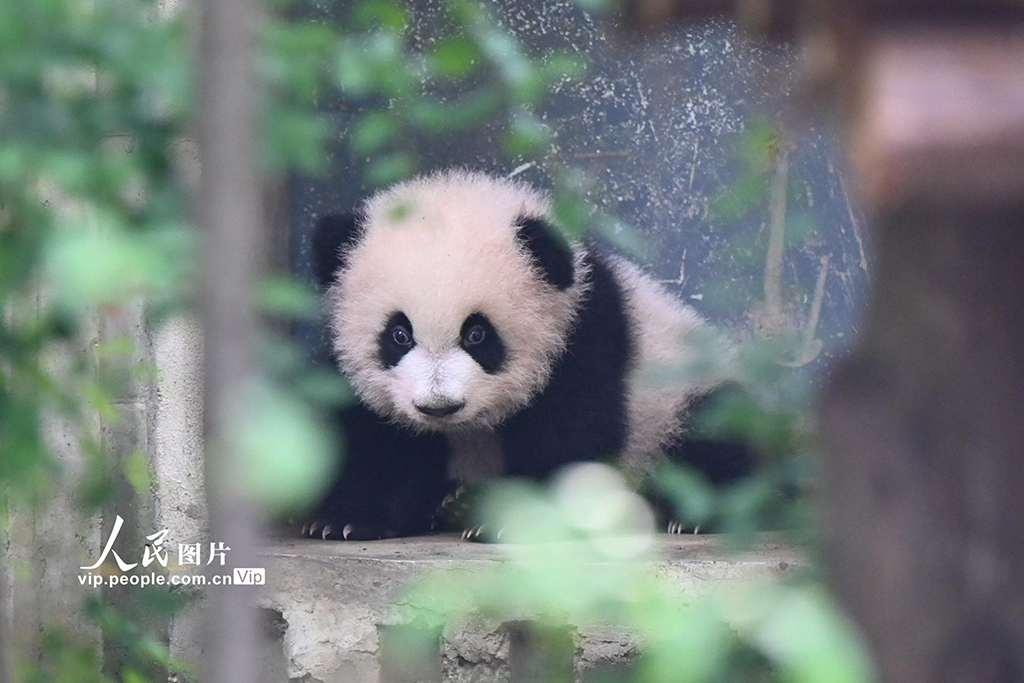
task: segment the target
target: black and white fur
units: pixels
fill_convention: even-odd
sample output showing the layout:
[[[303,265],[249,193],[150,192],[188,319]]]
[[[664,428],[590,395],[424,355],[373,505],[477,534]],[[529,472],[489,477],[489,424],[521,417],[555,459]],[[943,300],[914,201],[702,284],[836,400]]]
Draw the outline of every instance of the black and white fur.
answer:
[[[551,207],[546,196],[521,183],[463,171],[449,171],[402,183],[370,199],[358,217],[331,216],[322,221],[315,244],[318,278],[325,289],[334,354],[361,401],[338,416],[348,440],[345,468],[304,532],[326,538],[367,539],[427,532],[433,515],[454,481],[475,483],[503,475],[542,480],[569,463],[600,460],[616,461],[634,481],[652,469],[663,452],[701,467],[714,483],[723,483],[747,472],[752,464],[747,451],[688,438],[688,417],[723,378],[697,379],[691,369],[712,332],[701,317],[627,260],[597,254],[589,245],[564,243],[550,223]]]

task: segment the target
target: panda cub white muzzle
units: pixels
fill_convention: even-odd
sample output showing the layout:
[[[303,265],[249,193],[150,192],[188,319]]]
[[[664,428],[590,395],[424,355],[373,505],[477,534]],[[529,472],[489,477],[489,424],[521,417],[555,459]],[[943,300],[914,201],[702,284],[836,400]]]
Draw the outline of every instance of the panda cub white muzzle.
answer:
[[[451,349],[437,353],[416,347],[394,369],[395,374],[402,377],[401,382],[410,389],[412,408],[431,421],[446,421],[467,407],[467,388],[471,386],[473,372],[479,370],[472,358],[460,349]]]
[[[414,305],[389,317],[378,337],[381,379],[394,413],[402,420],[422,429],[442,431],[456,431],[469,425],[478,426],[496,409],[507,409],[504,370],[506,366],[505,346],[487,316],[477,311],[459,315],[460,328],[420,314]]]

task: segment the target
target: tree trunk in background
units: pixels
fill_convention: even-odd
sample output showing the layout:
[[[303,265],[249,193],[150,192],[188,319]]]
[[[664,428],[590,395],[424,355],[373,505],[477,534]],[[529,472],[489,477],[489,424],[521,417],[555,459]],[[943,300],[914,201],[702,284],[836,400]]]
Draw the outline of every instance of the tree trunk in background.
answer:
[[[10,645],[10,613],[8,604],[9,590],[6,559],[7,551],[7,538],[6,529],[0,529],[0,683],[11,683],[11,657],[12,653]]]
[[[914,204],[878,219],[876,279],[867,324],[857,352],[835,371],[825,402],[824,421],[829,457],[823,498],[828,519],[829,557],[835,587],[869,638],[885,683],[1000,683],[1024,680],[1024,229],[1024,205],[977,206]]]
[[[217,573],[230,573],[232,567],[257,567],[255,550],[256,530],[255,508],[241,487],[239,456],[230,429],[253,375],[253,344],[256,328],[251,297],[262,240],[255,109],[258,99],[255,86],[257,5],[255,0],[205,0],[202,5],[199,65],[201,69],[200,167],[201,177],[200,215],[204,233],[203,254],[204,277],[202,297],[205,371],[204,418],[207,493],[211,541],[230,546],[227,565],[208,567]],[[257,679],[256,662],[257,623],[253,587],[208,587],[203,680],[209,683],[251,683]]]
[[[864,33],[859,67],[849,89],[858,92],[849,146],[875,225],[876,264],[865,329],[856,352],[834,372],[825,400],[823,425],[828,451],[823,492],[832,583],[870,641],[884,683],[999,683],[1024,680],[1024,229],[1024,27],[1016,23],[959,22],[930,25],[922,19],[916,26],[882,24]]]

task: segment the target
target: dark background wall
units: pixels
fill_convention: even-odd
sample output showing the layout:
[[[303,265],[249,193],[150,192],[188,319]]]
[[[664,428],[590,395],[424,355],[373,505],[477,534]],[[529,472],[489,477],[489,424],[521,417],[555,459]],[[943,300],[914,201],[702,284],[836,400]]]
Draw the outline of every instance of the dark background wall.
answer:
[[[613,17],[590,15],[567,0],[539,3],[522,0],[500,0],[495,6],[503,23],[531,49],[568,51],[590,62],[583,78],[561,84],[542,106],[542,117],[556,134],[546,162],[507,158],[502,149],[500,132],[493,126],[433,140],[420,148],[429,169],[457,165],[520,178],[547,188],[555,158],[587,170],[597,181],[590,200],[642,234],[649,248],[642,260],[652,273],[714,321],[747,332],[779,326],[764,310],[765,280],[770,228],[769,198],[774,171],[746,179],[744,153],[759,131],[787,122],[784,147],[788,152],[787,206],[781,275],[784,327],[806,341],[799,364],[814,378],[853,338],[864,299],[869,264],[860,215],[851,205],[830,128],[785,115],[791,104],[796,61],[790,48],[745,38],[725,19],[684,26],[641,39],[628,39]],[[328,102],[324,108],[339,125],[329,171],[323,178],[293,177],[290,190],[293,265],[300,275],[310,270],[310,230],[323,213],[351,210],[369,191],[360,183],[362,160],[351,158],[344,141],[355,110],[346,102]],[[437,17],[443,14],[438,0],[417,0],[411,37],[415,45],[426,48],[439,37]],[[813,320],[815,289],[820,288],[820,316]],[[342,17],[342,7],[323,11]]]

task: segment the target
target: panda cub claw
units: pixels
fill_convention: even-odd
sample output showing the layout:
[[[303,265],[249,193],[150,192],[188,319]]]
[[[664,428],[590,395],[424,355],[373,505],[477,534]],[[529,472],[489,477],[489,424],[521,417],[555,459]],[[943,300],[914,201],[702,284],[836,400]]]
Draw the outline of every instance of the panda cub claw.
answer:
[[[466,542],[489,543],[500,543],[505,529],[500,527],[496,532],[492,533],[486,525],[476,525],[466,529],[462,532],[461,539]]]
[[[343,524],[321,520],[315,520],[304,525],[301,530],[301,536],[311,538],[318,538],[322,540],[357,541],[377,540],[393,536],[380,526],[372,524],[348,523]]]
[[[699,534],[701,530],[701,526],[699,524],[691,528],[683,523],[676,520],[669,521],[666,529],[666,533],[673,535],[691,534],[695,535]]]

